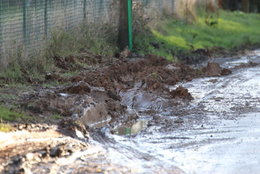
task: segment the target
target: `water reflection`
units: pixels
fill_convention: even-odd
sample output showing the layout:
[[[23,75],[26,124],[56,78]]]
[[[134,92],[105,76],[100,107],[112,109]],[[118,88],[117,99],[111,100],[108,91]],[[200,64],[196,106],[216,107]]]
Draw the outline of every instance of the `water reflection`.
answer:
[[[138,134],[138,133],[146,128],[148,123],[148,120],[136,120],[138,121],[133,124],[128,126],[126,125],[124,125],[118,128],[114,131],[114,134],[121,135],[134,135]]]

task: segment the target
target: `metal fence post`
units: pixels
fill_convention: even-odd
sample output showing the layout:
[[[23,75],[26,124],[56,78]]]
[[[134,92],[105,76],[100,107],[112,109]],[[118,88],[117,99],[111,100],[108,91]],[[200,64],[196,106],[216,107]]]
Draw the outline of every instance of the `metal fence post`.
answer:
[[[120,9],[119,16],[120,14],[119,21],[119,27],[118,44],[119,48],[122,50],[128,47],[129,50],[131,50],[133,46],[132,43],[132,6],[132,0],[120,0]]]
[[[133,48],[133,31],[132,26],[133,28],[132,23],[132,0],[128,0],[128,46],[129,50],[132,50]]]
[[[48,1],[50,0],[45,0],[44,11],[44,28],[45,38],[49,37],[48,36]]]

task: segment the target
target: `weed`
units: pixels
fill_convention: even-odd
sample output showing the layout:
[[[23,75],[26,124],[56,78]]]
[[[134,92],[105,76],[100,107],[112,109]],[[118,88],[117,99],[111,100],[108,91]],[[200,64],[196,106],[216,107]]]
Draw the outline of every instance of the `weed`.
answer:
[[[5,61],[5,67],[2,65],[0,65],[0,79],[3,79],[6,83],[19,82],[31,82],[35,83],[43,81],[45,72],[49,72],[56,69],[54,62],[54,58],[57,57],[61,59],[71,56],[81,56],[81,53],[85,51],[91,53],[91,55],[101,55],[105,57],[109,57],[113,55],[118,51],[116,44],[116,32],[114,32],[115,28],[109,25],[105,25],[99,26],[95,24],[84,23],[77,28],[70,32],[60,29],[54,30],[51,38],[47,41],[45,46],[41,49],[32,51],[29,55],[23,52],[24,49],[18,49],[16,53],[11,55],[7,58],[8,62]],[[75,62],[76,66],[79,65],[79,67],[86,67],[80,62]],[[88,58],[87,56],[82,58]]]
[[[83,24],[71,32],[66,31],[61,29],[55,30],[52,35],[52,39],[48,42],[48,56],[51,57],[57,56],[60,57],[68,57],[66,56],[76,55],[82,51],[80,50],[88,50],[93,53],[106,56],[112,56],[117,49],[116,44],[115,35],[113,31],[113,28],[108,25],[97,26],[96,24]]]
[[[26,114],[14,111],[9,108],[5,107],[0,105],[0,120],[12,122],[15,121],[27,121],[32,119],[32,117],[27,115]]]
[[[59,120],[63,118],[61,115],[55,114],[56,115],[52,115],[50,118],[53,120]]]

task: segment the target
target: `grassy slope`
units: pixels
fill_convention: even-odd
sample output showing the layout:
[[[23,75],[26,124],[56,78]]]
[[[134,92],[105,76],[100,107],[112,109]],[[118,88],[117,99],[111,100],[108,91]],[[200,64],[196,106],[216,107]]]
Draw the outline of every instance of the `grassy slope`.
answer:
[[[0,121],[10,121],[8,122],[21,121],[28,120],[32,119],[32,117],[28,116],[23,113],[19,113],[8,108],[0,105]]]
[[[137,35],[135,40],[136,44],[137,51],[142,54],[147,53],[155,54],[166,57],[169,59],[173,59],[174,55],[178,55],[179,52],[186,52],[190,50],[194,50],[200,48],[204,48],[221,47],[227,49],[233,49],[245,45],[256,44],[260,44],[260,14],[247,14],[240,12],[231,12],[221,11],[218,17],[210,20],[213,21],[217,21],[217,25],[210,26],[205,23],[205,17],[198,17],[198,20],[193,24],[188,24],[184,22],[173,19],[167,19],[163,21],[156,27],[152,29],[149,36],[142,34]]]

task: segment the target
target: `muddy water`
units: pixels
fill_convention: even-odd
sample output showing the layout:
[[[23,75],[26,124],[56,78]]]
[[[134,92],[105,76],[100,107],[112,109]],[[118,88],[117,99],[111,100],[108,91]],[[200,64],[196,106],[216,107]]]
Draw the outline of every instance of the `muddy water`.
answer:
[[[260,66],[254,66],[241,69],[234,69],[233,74],[225,77],[220,77],[196,79],[188,83],[179,84],[170,88],[173,89],[180,85],[186,87],[195,99],[191,102],[181,101],[176,102],[166,97],[159,97],[148,92],[142,91],[137,87],[121,94],[122,102],[139,114],[141,120],[146,120],[145,125],[143,121],[135,125],[118,127],[117,134],[113,134],[107,129],[102,130],[106,135],[104,139],[109,139],[103,146],[107,154],[107,158],[116,163],[131,169],[132,173],[176,173],[199,174],[203,173],[216,174],[236,174],[259,173],[260,169]],[[245,56],[239,58],[221,59],[214,60],[219,63],[224,67],[232,68],[241,64],[251,62],[260,62],[260,51],[255,51]],[[133,127],[138,129],[131,133]]]

